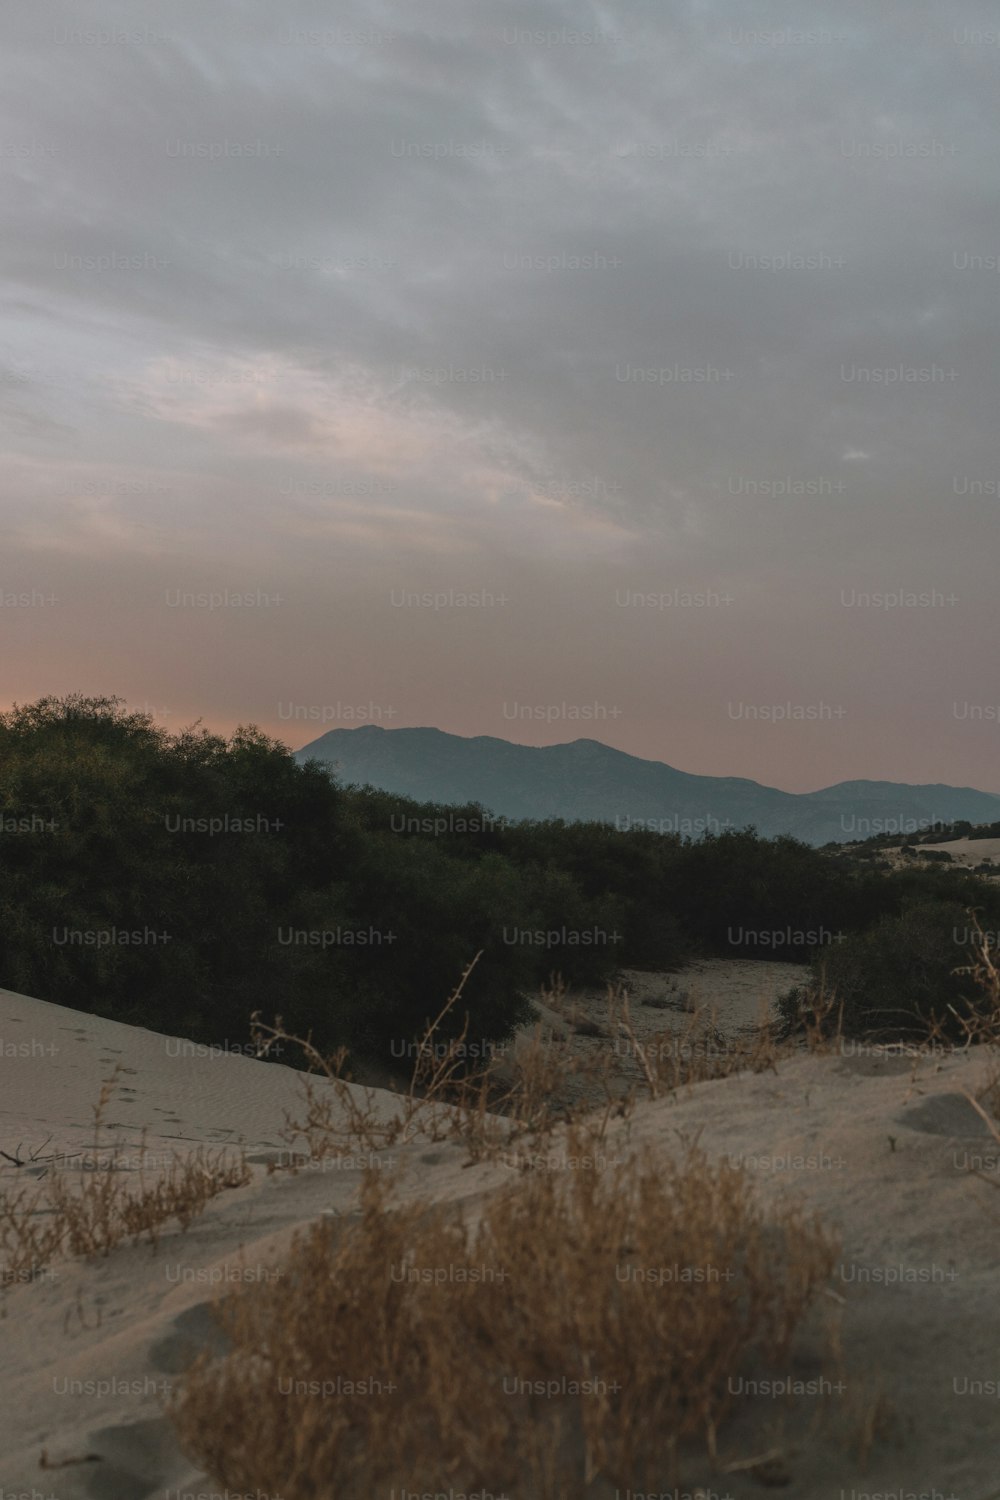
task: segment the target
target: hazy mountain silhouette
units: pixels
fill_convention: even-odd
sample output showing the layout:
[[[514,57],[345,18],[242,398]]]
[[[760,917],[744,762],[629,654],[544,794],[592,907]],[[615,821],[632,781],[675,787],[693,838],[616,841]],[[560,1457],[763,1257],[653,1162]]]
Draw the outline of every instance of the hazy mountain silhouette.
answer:
[[[792,794],[747,779],[692,775],[660,762],[637,758],[589,738],[547,747],[521,746],[492,736],[462,737],[431,728],[386,729],[373,724],[356,728],[331,730],[295,753],[299,761],[314,758],[329,763],[344,784],[367,784],[424,801],[452,804],[477,802],[499,817],[608,821],[624,827],[638,823],[697,837],[707,828],[755,826],[765,836],[787,832],[811,844],[857,839],[879,832],[914,833],[935,823],[966,819],[974,823],[1000,820],[1000,796],[968,788],[869,781],[849,781],[810,793]]]

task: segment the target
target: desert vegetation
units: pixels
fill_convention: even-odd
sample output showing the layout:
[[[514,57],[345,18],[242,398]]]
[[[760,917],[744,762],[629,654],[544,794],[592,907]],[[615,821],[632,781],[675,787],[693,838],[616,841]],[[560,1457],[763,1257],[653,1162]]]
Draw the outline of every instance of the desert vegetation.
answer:
[[[231,1350],[223,1359],[202,1358],[189,1375],[172,1410],[181,1441],[214,1480],[236,1490],[254,1484],[299,1497],[461,1489],[557,1498],[587,1493],[600,1481],[644,1489],[676,1468],[683,1441],[696,1438],[718,1457],[730,1373],[782,1357],[835,1262],[836,1246],[818,1225],[792,1208],[763,1214],[740,1171],[711,1164],[695,1151],[675,1168],[637,1157],[609,1173],[587,1164],[567,1173],[533,1173],[491,1198],[475,1223],[424,1202],[393,1206],[388,1185],[369,1175],[359,1217],[347,1226],[317,1225],[295,1243],[281,1276],[260,1295],[236,1296],[220,1312]],[[654,1268],[678,1264],[702,1270],[698,1285],[658,1278]],[[586,1140],[567,1142],[589,1163]]]
[[[478,808],[424,806],[373,789],[342,787],[318,762],[299,766],[285,746],[250,727],[223,738],[196,726],[172,735],[113,699],[73,696],[16,708],[0,717],[0,813],[4,821],[5,858],[0,874],[0,984],[20,992],[200,1041],[231,1044],[246,1038],[250,1013],[282,1014],[291,1029],[359,1057],[382,1058],[419,1036],[473,952],[482,954],[465,992],[465,1010],[448,1021],[476,1049],[507,1036],[531,1015],[527,997],[557,974],[570,985],[611,982],[621,967],[669,968],[697,954],[801,960],[806,988],[825,980],[842,992],[844,1029],[910,1032],[963,998],[966,949],[954,937],[977,909],[987,927],[1000,927],[1000,887],[947,866],[885,874],[863,859],[838,858],[785,837],[762,839],[751,830],[714,833],[698,840],[598,823],[498,822]]]
[[[836,1235],[790,1191],[761,1196],[743,1164],[714,1158],[690,1138],[669,1151],[632,1137],[638,1093],[655,1100],[740,1071],[778,1070],[801,1056],[801,1044],[766,1027],[743,1044],[720,1044],[713,1017],[696,1010],[640,1051],[642,1087],[573,1113],[551,1106],[552,1089],[568,1060],[536,1038],[510,1076],[489,1056],[472,1071],[465,1064],[465,993],[483,956],[477,955],[419,1038],[410,1085],[394,1100],[346,1083],[344,1049],[324,1055],[314,1043],[255,1015],[250,1028],[263,1057],[278,1042],[302,1054],[301,1109],[285,1116],[288,1151],[267,1170],[294,1173],[339,1157],[394,1150],[389,1171],[369,1164],[360,1175],[356,1212],[299,1228],[274,1275],[244,1283],[214,1306],[224,1343],[197,1356],[168,1399],[168,1414],[183,1451],[213,1483],[234,1493],[258,1489],[300,1500],[379,1493],[492,1493],[555,1500],[677,1488],[697,1473],[783,1485],[808,1434],[797,1427],[747,1426],[742,1386],[799,1370],[837,1382],[850,1373],[858,1397],[833,1437],[863,1465],[894,1419],[883,1395],[843,1362],[844,1299],[833,1285],[840,1249]],[[87,1171],[65,1164],[0,1199],[0,1279],[10,1286],[64,1255],[107,1256],[121,1243],[183,1232],[219,1193],[252,1180],[242,1155],[198,1150],[131,1186],[102,1137],[102,1119],[117,1080],[112,1074],[94,1108],[94,1143]],[[509,1178],[457,1203],[414,1192],[407,1170],[432,1141],[458,1143],[466,1162],[514,1168]],[[977,950],[965,976],[995,1018],[1000,981],[986,932],[976,927]],[[799,1017],[809,1051],[837,1053],[839,1008],[830,1000]],[[997,1068],[991,1063],[970,1102],[999,1141]],[[635,1043],[627,993],[610,989],[608,1022]],[[995,1059],[998,1030],[968,1010],[966,1035]],[[10,1175],[48,1165],[44,1150],[6,1153]]]
[[[0,1160],[13,1170],[0,1186],[0,1290],[39,1278],[60,1256],[107,1256],[118,1244],[144,1241],[155,1247],[160,1236],[172,1227],[186,1230],[211,1199],[228,1189],[245,1185],[252,1177],[242,1152],[224,1148],[175,1151],[169,1157],[147,1150],[144,1136],[136,1146],[124,1148],[103,1134],[103,1119],[119,1078],[114,1072],[105,1082],[94,1108],[94,1137],[92,1150],[69,1153],[47,1153],[44,1146],[28,1153],[0,1151]],[[22,1171],[26,1181],[16,1181]]]

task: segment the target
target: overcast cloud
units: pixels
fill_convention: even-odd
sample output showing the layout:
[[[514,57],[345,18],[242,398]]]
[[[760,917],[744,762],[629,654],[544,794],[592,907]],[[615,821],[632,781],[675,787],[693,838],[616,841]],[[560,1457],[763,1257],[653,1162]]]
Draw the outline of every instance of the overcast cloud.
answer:
[[[1000,20],[989,3],[823,4],[385,0],[345,10],[304,0],[93,0],[86,6],[40,0],[3,12],[0,377],[4,703],[77,690],[120,693],[176,728],[200,716],[214,729],[255,721],[295,746],[360,717],[543,744],[588,736],[692,772],[751,776],[798,791],[857,777],[970,784],[998,792],[997,598]]]

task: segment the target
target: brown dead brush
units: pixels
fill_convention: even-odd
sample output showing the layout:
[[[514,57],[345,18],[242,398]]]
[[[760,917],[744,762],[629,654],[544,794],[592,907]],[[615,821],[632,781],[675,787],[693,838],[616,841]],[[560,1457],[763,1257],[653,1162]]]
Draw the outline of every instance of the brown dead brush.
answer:
[[[964,1033],[963,1046],[977,1044],[1000,1048],[1000,972],[995,961],[995,952],[975,910],[970,910],[969,917],[977,935],[970,955],[971,963],[955,968],[954,973],[969,975],[987,1002],[986,1006],[967,1004],[964,1012],[960,1014],[956,1008],[948,1007]]]
[[[765,1213],[755,1202],[745,1174],[728,1164],[713,1165],[696,1148],[678,1165],[634,1156],[610,1172],[584,1165],[572,1171],[532,1173],[491,1197],[475,1222],[422,1202],[394,1208],[379,1173],[367,1173],[358,1220],[319,1224],[295,1241],[282,1277],[238,1292],[219,1306],[230,1353],[197,1360],[169,1408],[184,1450],[219,1486],[238,1491],[256,1487],[296,1500],[459,1489],[545,1498],[597,1494],[596,1485],[659,1489],[665,1473],[677,1477],[679,1445],[699,1440],[713,1454],[729,1407],[728,1376],[786,1357],[803,1316],[835,1267],[837,1247],[817,1223],[788,1204]],[[566,1148],[584,1150],[587,1142],[569,1131]]]
[[[393,1111],[379,1106],[379,1091],[351,1081],[347,1048],[325,1056],[311,1040],[288,1032],[279,1016],[272,1025],[254,1013],[251,1032],[261,1057],[279,1043],[298,1048],[309,1066],[303,1077],[303,1109],[297,1114],[286,1112],[283,1138],[291,1148],[281,1166],[296,1170],[331,1156],[382,1151],[415,1139],[461,1141],[473,1162],[508,1153],[519,1144],[527,1152],[558,1128],[588,1118],[592,1125],[632,1113],[638,1087],[645,1086],[653,1098],[676,1093],[692,1084],[748,1071],[775,1070],[779,1060],[800,1054],[801,1042],[781,1041],[763,1006],[759,1025],[744,1036],[725,1035],[714,1012],[696,1006],[681,1024],[640,1041],[633,1025],[625,986],[608,986],[608,1023],[590,1022],[575,1009],[558,975],[541,991],[540,1001],[566,1023],[563,1036],[541,1019],[509,1049],[500,1048],[469,1065],[468,1022],[448,1041],[440,1036],[458,1005],[479,953],[467,967],[439,1014],[428,1022],[416,1046],[412,1079],[396,1093]],[[832,1050],[840,1031],[830,1035],[829,1020],[835,1004],[827,995],[815,1014],[803,1018],[802,1039],[810,1050]]]
[[[627,1054],[635,1059],[651,1098],[672,1094],[700,1082],[731,1076],[740,1072],[774,1071],[780,1057],[793,1055],[793,1049],[779,1043],[763,1006],[758,1026],[744,1035],[726,1035],[719,1026],[717,1010],[696,1006],[681,1026],[664,1028],[645,1040],[639,1040],[632,1020],[628,995],[623,989],[609,991],[609,1006],[614,1027],[620,1036],[615,1046],[624,1046]]]
[[[164,1228],[173,1222],[186,1230],[211,1199],[227,1189],[243,1185],[250,1180],[250,1171],[241,1156],[222,1150],[200,1151],[175,1159],[149,1181],[142,1172],[139,1183],[132,1187],[123,1173],[110,1166],[86,1173],[56,1171],[34,1188],[0,1189],[0,1288],[36,1278],[60,1255],[88,1256],[107,1255],[120,1243],[144,1240],[155,1246]]]
[[[475,955],[437,1016],[428,1021],[416,1047],[412,1076],[406,1089],[397,1091],[391,1111],[379,1104],[379,1091],[353,1083],[349,1071],[350,1055],[345,1047],[325,1056],[311,1040],[288,1033],[280,1016],[270,1025],[255,1012],[250,1027],[259,1055],[264,1058],[277,1043],[298,1048],[309,1066],[303,1077],[303,1108],[297,1115],[286,1111],[282,1137],[291,1149],[282,1165],[294,1170],[332,1157],[353,1154],[359,1147],[374,1153],[417,1139],[461,1141],[473,1162],[508,1152],[517,1141],[538,1140],[594,1109],[595,1100],[621,1115],[628,1106],[610,1087],[611,1059],[606,1053],[583,1056],[572,1053],[561,1039],[553,1037],[541,1021],[506,1054],[500,1048],[469,1065],[468,1016],[458,1034],[444,1041],[439,1035],[460,1002],[465,985],[480,955]],[[541,997],[557,1009],[565,990],[557,977]]]
[[[1000,972],[995,961],[995,952],[979,921],[977,912],[971,911],[969,915],[977,935],[970,964],[955,971],[970,975],[987,1002],[986,1008],[969,1005],[967,1014],[957,1017],[966,1033],[965,1047],[977,1044],[985,1048],[988,1060],[982,1083],[974,1094],[965,1090],[965,1096],[983,1120],[996,1143],[1000,1146]],[[994,1186],[1000,1186],[1000,1180],[995,1175],[980,1171],[976,1174]]]
[[[480,1116],[487,1115],[492,1089],[488,1064],[471,1071],[465,1067],[468,1018],[458,1036],[440,1044],[437,1036],[460,1001],[465,985],[480,955],[475,955],[437,1016],[428,1022],[416,1048],[413,1072],[405,1092],[396,1091],[393,1108],[387,1111],[379,1102],[379,1090],[352,1082],[349,1049],[342,1047],[326,1055],[313,1043],[311,1033],[303,1038],[288,1031],[279,1015],[273,1024],[264,1022],[257,1011],[251,1017],[251,1034],[259,1056],[264,1058],[281,1043],[297,1047],[309,1067],[303,1077],[303,1113],[295,1116],[286,1110],[283,1137],[291,1147],[288,1163],[292,1168],[353,1152],[360,1146],[373,1153],[418,1138],[440,1139],[455,1127],[455,1109]]]
[[[36,1278],[60,1255],[86,1256],[107,1255],[120,1243],[144,1240],[155,1246],[164,1227],[174,1221],[185,1231],[214,1195],[249,1182],[251,1174],[243,1154],[223,1148],[197,1150],[185,1155],[175,1154],[150,1174],[144,1134],[135,1152],[140,1165],[135,1177],[124,1169],[128,1155],[100,1140],[104,1113],[115,1091],[118,1069],[104,1084],[94,1111],[94,1149],[90,1156],[34,1158],[56,1163],[31,1185],[0,1187],[0,1289]],[[17,1156],[9,1158],[15,1166],[24,1165]]]

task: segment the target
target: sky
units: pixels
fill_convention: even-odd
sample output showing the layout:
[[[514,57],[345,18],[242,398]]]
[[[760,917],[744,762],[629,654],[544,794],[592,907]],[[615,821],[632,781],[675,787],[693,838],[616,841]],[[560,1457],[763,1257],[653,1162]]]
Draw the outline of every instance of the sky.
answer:
[[[1000,788],[998,361],[1000,357],[1000,18],[989,0],[726,4],[705,0],[364,0],[355,7],[275,0],[35,0],[3,10],[0,106],[0,626],[3,706],[61,693],[117,694],[175,731],[199,719],[218,732],[252,722],[296,748],[331,728],[426,726],[541,745],[589,737],[700,774],[746,776],[797,792],[857,777]]]

